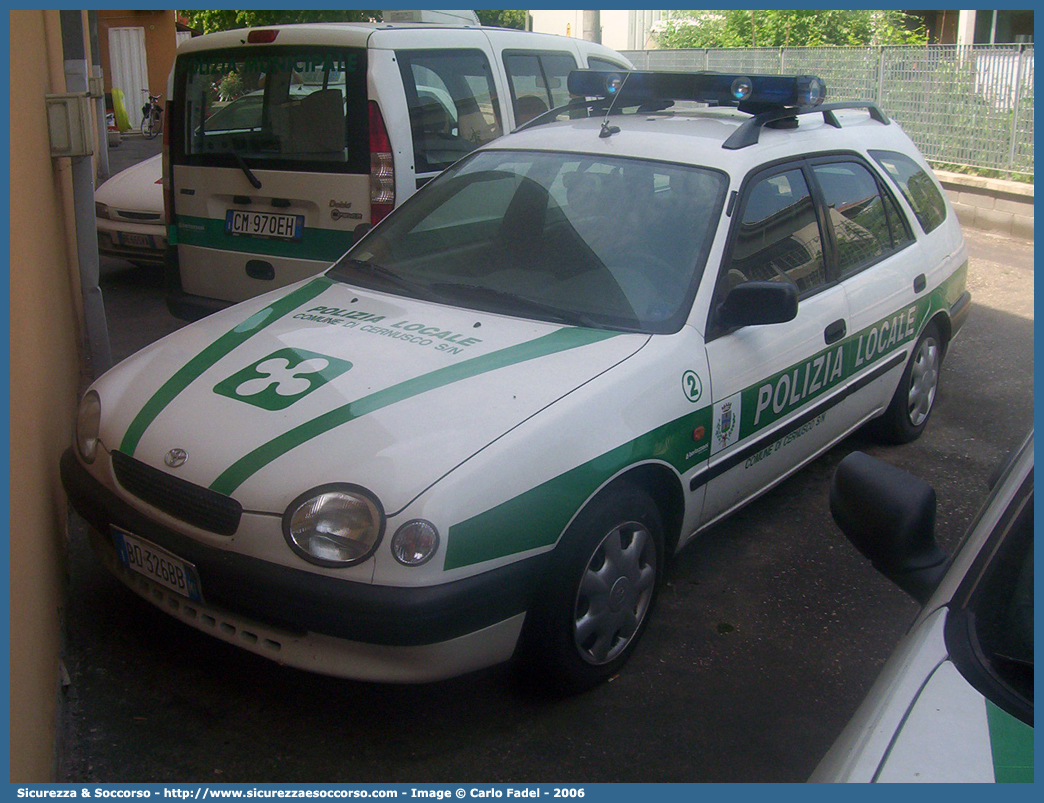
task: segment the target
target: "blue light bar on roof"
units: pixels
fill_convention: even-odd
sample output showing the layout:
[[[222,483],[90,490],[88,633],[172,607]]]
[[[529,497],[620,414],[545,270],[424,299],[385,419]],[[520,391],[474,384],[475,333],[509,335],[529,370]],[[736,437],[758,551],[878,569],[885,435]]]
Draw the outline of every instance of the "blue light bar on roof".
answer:
[[[775,108],[816,106],[822,103],[826,94],[825,84],[818,76],[806,75],[789,76],[767,75],[749,75],[714,73],[684,73],[641,71],[605,71],[580,70],[569,73],[568,88],[572,95],[587,97],[620,98],[628,102],[646,102],[658,100],[690,101],[745,106],[754,111]]]

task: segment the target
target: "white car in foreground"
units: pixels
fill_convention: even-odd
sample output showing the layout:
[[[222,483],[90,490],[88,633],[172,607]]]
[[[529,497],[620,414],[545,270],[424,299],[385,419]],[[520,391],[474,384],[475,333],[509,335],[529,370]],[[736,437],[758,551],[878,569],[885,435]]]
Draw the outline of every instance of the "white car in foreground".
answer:
[[[837,468],[831,489],[831,510],[844,533],[881,571],[925,606],[848,726],[815,771],[813,782],[1032,782],[1034,778],[1034,689],[1033,568],[1034,453],[1032,433],[1014,454],[959,548],[950,559],[934,543],[935,493],[921,479],[860,453],[852,453]]]
[[[893,443],[913,440],[929,422],[945,352],[968,313],[967,255],[957,219],[909,138],[870,104],[822,104],[823,82],[811,77],[576,72],[569,76],[572,95],[601,97],[533,122],[464,158],[390,215],[325,273],[210,316],[141,351],[93,383],[80,406],[76,446],[63,457],[63,479],[73,505],[95,527],[95,549],[128,585],[172,615],[222,639],[285,663],[351,678],[388,681],[432,681],[517,657],[530,675],[575,690],[612,677],[637,645],[671,556],[703,529],[762,493],[870,420]],[[740,103],[734,108],[667,109],[671,99]]]
[[[162,155],[156,155],[124,170],[104,182],[94,193],[98,234],[99,254],[125,259],[139,265],[162,265],[167,241],[162,189]]]

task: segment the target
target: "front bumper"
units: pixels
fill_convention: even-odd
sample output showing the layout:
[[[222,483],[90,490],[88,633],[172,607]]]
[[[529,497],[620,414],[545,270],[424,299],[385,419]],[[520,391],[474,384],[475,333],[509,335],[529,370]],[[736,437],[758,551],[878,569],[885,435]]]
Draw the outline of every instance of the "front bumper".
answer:
[[[165,227],[161,225],[141,224],[126,222],[118,222],[97,218],[99,254],[115,257],[138,263],[162,266],[167,243]],[[147,242],[148,246],[126,244],[128,239]]]
[[[547,555],[537,556],[469,578],[430,587],[392,587],[361,584],[278,565],[201,543],[155,522],[131,506],[92,476],[81,464],[70,447],[61,458],[61,478],[72,506],[96,531],[90,542],[107,567],[139,594],[200,629],[281,662],[321,672],[360,679],[409,682],[438,679],[507,660],[513,652],[524,616],[543,576]],[[205,604],[188,601],[120,565],[109,534],[114,525],[148,540],[197,566]],[[290,660],[282,649],[277,658],[265,642],[299,644],[304,659]],[[241,632],[253,634],[243,640],[236,635]]]

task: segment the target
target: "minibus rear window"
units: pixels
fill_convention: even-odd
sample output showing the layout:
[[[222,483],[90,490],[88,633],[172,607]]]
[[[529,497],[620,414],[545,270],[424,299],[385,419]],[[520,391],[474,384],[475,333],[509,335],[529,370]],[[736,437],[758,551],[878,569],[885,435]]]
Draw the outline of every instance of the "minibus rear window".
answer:
[[[253,166],[272,169],[299,169],[307,171],[365,173],[369,172],[366,55],[365,49],[320,47],[270,47],[238,48],[183,54],[177,58],[171,148],[175,163],[236,166],[241,159]]]

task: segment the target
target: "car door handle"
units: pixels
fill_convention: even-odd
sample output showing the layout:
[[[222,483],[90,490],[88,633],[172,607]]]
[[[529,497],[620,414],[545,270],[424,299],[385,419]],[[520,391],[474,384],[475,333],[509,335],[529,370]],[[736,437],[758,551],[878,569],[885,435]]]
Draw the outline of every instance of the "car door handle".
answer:
[[[926,287],[926,276],[923,274],[921,274],[915,277],[913,286],[915,293],[919,293],[923,291]]]
[[[845,336],[847,329],[844,319],[841,319],[832,323],[825,328],[824,333],[825,344],[829,345],[839,340]]]

